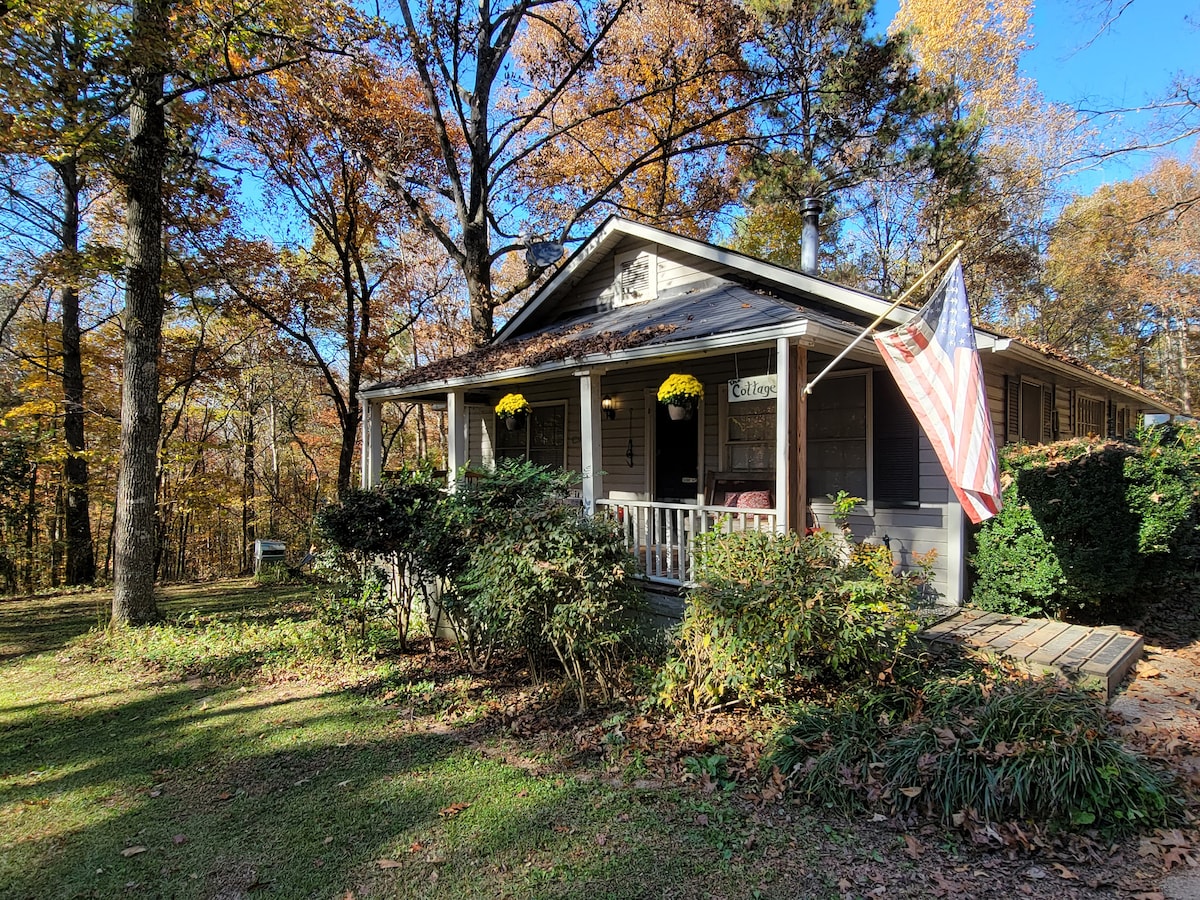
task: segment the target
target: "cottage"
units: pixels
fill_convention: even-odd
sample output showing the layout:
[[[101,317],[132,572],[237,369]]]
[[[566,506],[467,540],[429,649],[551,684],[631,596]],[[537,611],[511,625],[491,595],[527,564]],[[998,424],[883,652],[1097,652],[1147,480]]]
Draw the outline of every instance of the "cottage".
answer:
[[[710,528],[801,529],[831,525],[830,496],[841,490],[864,499],[850,521],[858,537],[889,544],[898,565],[911,566],[915,555],[936,551],[933,586],[943,603],[963,602],[968,524],[932,449],[871,342],[863,342],[806,397],[803,387],[889,304],[879,297],[645,225],[610,217],[483,349],[419,368],[364,389],[363,486],[381,480],[380,404],[397,401],[442,404],[447,409],[449,470],[518,456],[581,472],[580,500],[589,514],[612,514],[623,524],[630,545],[641,557],[649,584],[665,596],[690,581],[692,539]],[[1124,433],[1147,412],[1166,411],[1155,397],[1042,347],[977,330],[996,442],[1045,442],[1074,435]],[[656,399],[659,386],[672,374],[694,376],[703,386],[703,395],[682,418]],[[506,422],[497,418],[495,405],[510,392],[528,400],[528,413]],[[897,309],[887,320],[907,321],[913,310]]]

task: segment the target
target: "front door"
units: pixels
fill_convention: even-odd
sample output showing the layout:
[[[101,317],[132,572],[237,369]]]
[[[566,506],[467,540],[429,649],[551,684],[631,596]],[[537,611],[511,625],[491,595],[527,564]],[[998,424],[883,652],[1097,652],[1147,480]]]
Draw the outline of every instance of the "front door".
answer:
[[[698,411],[690,420],[671,420],[667,405],[655,403],[655,461],[654,500],[662,502],[677,502],[694,503],[699,492],[698,481],[698,442],[700,415]]]

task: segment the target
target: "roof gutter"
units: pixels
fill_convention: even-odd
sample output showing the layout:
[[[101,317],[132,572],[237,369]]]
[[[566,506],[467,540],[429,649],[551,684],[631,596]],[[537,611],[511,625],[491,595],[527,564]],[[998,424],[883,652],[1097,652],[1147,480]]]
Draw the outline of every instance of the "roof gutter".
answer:
[[[1071,364],[1010,338],[991,337],[991,347],[980,346],[994,353],[1002,353],[1019,360],[1033,363],[1069,378],[1074,382],[1085,384],[1089,382],[1101,384],[1107,390],[1139,403],[1141,408],[1178,415],[1178,411],[1150,394],[1119,382],[1101,373],[1095,373]]]
[[[621,352],[619,363],[623,365],[640,362],[688,359],[727,352],[734,349],[768,346],[782,338],[799,339],[805,346],[844,344],[849,333],[826,325],[807,320],[729,334],[722,334],[665,344],[650,344]],[[366,388],[357,393],[360,400],[396,400],[459,389],[477,389],[485,384],[536,379],[555,374],[600,366],[612,371],[615,357],[610,353],[598,353],[579,357],[570,357],[537,366],[522,366],[485,374],[422,382],[400,387]]]

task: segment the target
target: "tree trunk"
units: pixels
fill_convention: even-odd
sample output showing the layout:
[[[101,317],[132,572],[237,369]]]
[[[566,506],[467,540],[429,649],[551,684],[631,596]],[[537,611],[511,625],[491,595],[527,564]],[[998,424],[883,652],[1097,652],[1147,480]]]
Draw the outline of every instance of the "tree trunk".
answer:
[[[161,294],[163,208],[162,183],[167,149],[163,97],[168,45],[167,3],[163,0],[132,0],[131,97],[126,184],[125,306],[124,319],[125,334],[115,537],[113,625],[139,625],[159,618],[153,589],[156,536],[156,472],[160,425],[158,364],[164,306]]]
[[[471,224],[464,229],[465,275],[468,290],[472,348],[478,348],[487,344],[493,337],[494,315],[494,298],[491,280],[491,265],[489,257],[489,243],[486,225]]]
[[[26,592],[31,594],[34,589],[34,553],[37,517],[37,502],[38,466],[35,461],[31,470],[25,513],[25,537],[23,575],[22,581]]]
[[[66,555],[65,583],[70,586],[89,584],[95,580],[96,570],[89,506],[88,467],[85,455],[84,382],[82,369],[78,287],[79,197],[81,187],[76,161],[70,158],[59,165],[58,170],[63,189],[63,224],[61,248],[67,262],[68,282],[61,292],[62,385],[64,400],[64,433],[67,449],[65,468],[66,491],[65,522]]]
[[[1188,319],[1184,316],[1179,319],[1181,323],[1178,330],[1177,363],[1179,374],[1179,393],[1182,412],[1188,416],[1192,415],[1192,406],[1189,379],[1188,338]]]
[[[253,408],[248,403],[243,453],[242,537],[241,572],[244,576],[252,573],[253,566],[253,549],[256,538],[254,503],[256,490],[255,476],[256,435]]]
[[[361,423],[361,410],[356,391],[349,393],[344,417],[341,423],[342,437],[339,453],[339,464],[337,484],[337,493],[339,498],[345,496],[351,488],[356,454],[357,441]]]

